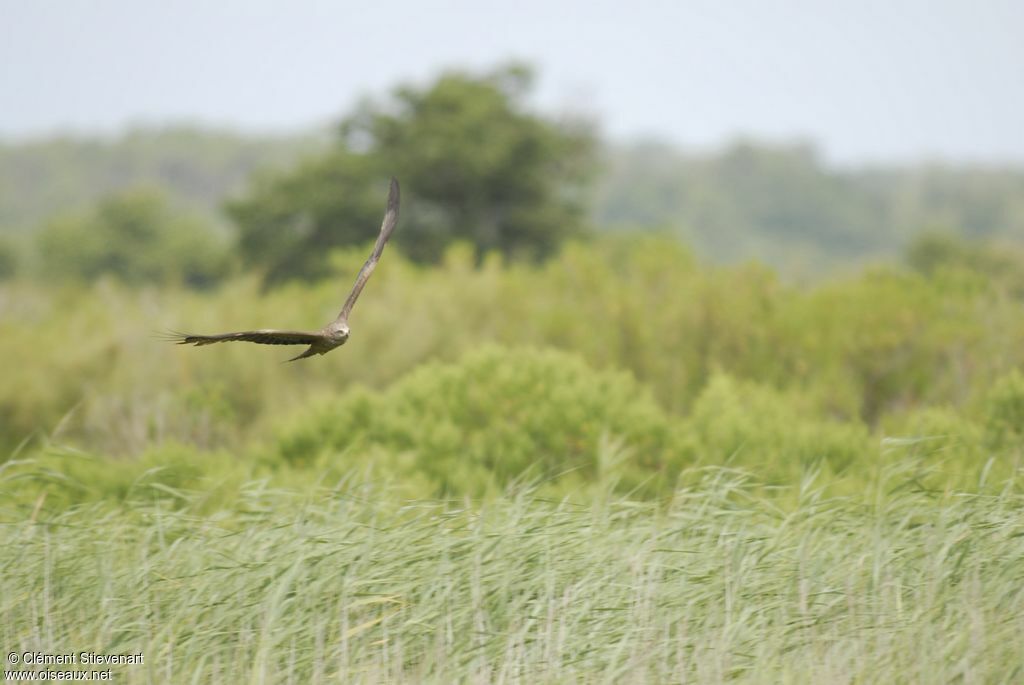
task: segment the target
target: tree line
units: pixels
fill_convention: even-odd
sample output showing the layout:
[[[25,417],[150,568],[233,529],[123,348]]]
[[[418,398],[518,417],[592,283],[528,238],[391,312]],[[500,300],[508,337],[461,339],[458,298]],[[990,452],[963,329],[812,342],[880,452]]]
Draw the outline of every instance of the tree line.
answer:
[[[381,98],[364,100],[325,134],[267,139],[183,128],[131,133],[113,142],[60,139],[0,147],[0,278],[19,274],[59,280],[90,280],[106,274],[130,283],[178,281],[202,288],[241,270],[260,272],[268,285],[327,274],[332,250],[368,242],[376,232],[388,175],[400,176],[404,186],[403,225],[394,242],[409,258],[434,264],[452,242],[470,243],[479,259],[492,252],[513,260],[545,260],[565,241],[602,233],[661,230],[692,244],[701,255],[724,261],[755,259],[794,274],[821,274],[840,264],[884,258],[918,250],[917,241],[944,242],[943,258],[978,259],[956,248],[962,238],[1016,244],[1024,240],[1024,170],[924,166],[900,169],[836,170],[828,167],[812,145],[739,142],[715,153],[690,154],[666,144],[609,145],[598,139],[592,122],[545,117],[527,106],[535,75],[528,67],[512,64],[482,73],[449,71],[423,86],[400,85]]]

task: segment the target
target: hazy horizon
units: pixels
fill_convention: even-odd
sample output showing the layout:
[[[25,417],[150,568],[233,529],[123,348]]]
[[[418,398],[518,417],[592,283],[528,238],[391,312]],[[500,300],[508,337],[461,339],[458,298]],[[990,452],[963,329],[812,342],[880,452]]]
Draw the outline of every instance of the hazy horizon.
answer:
[[[534,104],[545,112],[583,114],[597,121],[601,134],[615,142],[654,138],[688,148],[712,148],[737,138],[813,141],[828,161],[859,164],[934,161],[1021,165],[1024,161],[1024,88],[1024,43],[1014,34],[1024,22],[1024,6],[1004,0],[980,7],[964,2],[847,3],[826,9],[816,3],[788,1],[768,7],[749,0],[735,2],[638,3],[626,10],[614,3],[563,2],[555,5],[529,0],[512,6],[462,2],[422,4],[400,1],[364,6],[308,0],[290,5],[232,0],[211,6],[192,0],[168,5],[111,0],[92,3],[23,3],[1,0],[7,27],[0,49],[0,140],[15,142],[61,133],[113,134],[132,126],[199,125],[263,134],[303,133],[335,121],[365,96],[382,97],[399,82],[424,83],[446,67],[482,71],[512,59],[535,65],[539,78]]]

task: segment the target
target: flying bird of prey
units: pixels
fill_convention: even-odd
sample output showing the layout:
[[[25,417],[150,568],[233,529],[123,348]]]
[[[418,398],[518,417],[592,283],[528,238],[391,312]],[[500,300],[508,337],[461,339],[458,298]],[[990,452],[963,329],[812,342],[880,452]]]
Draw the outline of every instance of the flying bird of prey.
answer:
[[[400,193],[398,181],[391,177],[387,207],[379,235],[372,252],[359,272],[354,285],[337,317],[317,332],[267,329],[233,332],[214,335],[198,335],[174,332],[169,339],[180,344],[192,344],[200,346],[223,342],[240,341],[271,345],[309,345],[307,350],[287,361],[292,361],[326,353],[344,344],[349,336],[348,318],[358,298],[381,256],[382,252],[396,225],[399,212]]]

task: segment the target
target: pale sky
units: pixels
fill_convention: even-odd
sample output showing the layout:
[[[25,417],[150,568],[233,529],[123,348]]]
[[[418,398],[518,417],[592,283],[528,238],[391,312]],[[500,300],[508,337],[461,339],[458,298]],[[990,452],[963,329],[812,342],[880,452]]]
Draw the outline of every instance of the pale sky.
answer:
[[[547,0],[461,1],[393,0],[360,2],[229,0],[0,0],[0,140],[15,140],[63,131],[112,133],[126,126],[184,122],[228,126],[255,132],[297,132],[334,121],[364,95],[382,96],[400,81],[424,82],[447,66],[484,70],[513,57],[536,65],[540,78],[535,104],[545,112],[581,111],[597,119],[605,136],[619,141],[652,136],[690,147],[717,146],[736,137],[815,140],[827,158],[843,163],[904,162],[928,159],[1024,164],[1024,1],[1020,0],[737,0],[653,1]]]

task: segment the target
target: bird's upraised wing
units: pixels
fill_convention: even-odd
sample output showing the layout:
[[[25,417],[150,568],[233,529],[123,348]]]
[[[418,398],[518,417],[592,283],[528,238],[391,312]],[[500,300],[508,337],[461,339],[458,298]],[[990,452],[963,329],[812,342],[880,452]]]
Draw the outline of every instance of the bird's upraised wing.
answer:
[[[346,323],[354,305],[376,265],[396,225],[399,213],[400,195],[399,184],[393,176],[390,181],[389,193],[386,212],[382,224],[380,232],[372,252],[358,274],[356,281],[344,305],[335,321],[337,322]]]
[[[199,346],[222,342],[240,341],[271,345],[292,345],[313,344],[323,339],[323,334],[312,332],[294,331],[270,329],[261,329],[259,330],[232,332],[213,335],[199,335],[176,332],[172,332],[168,335],[168,339],[179,344],[192,344]]]

